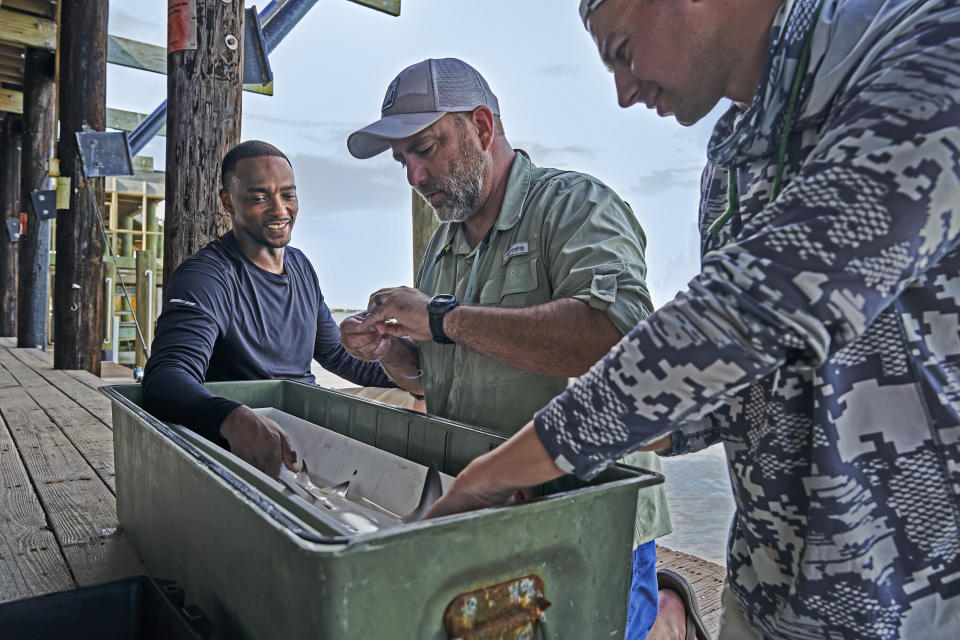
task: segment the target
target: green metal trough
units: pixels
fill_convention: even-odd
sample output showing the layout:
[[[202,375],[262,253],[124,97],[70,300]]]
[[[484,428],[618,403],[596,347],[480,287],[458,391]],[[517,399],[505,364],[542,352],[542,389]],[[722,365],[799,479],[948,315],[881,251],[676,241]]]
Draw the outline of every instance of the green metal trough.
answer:
[[[589,484],[567,477],[536,489],[539,498],[518,505],[488,509],[352,536],[340,535],[279,483],[184,428],[165,424],[143,410],[140,385],[103,387],[113,406],[118,521],[155,577],[177,581],[213,622],[215,638],[425,639],[474,638],[621,639],[624,629],[637,496],[663,481],[659,474],[621,465],[613,466]],[[505,441],[498,433],[380,404],[312,385],[286,381],[208,383],[210,391],[256,408],[272,407],[425,466],[435,462],[442,472],[454,476],[473,459]]]

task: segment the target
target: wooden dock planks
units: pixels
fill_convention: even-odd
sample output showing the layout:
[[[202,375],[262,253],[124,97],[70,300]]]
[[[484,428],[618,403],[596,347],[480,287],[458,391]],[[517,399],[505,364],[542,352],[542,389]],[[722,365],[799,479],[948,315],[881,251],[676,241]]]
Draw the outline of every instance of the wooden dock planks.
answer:
[[[720,600],[725,576],[725,568],[698,557],[657,546],[658,568],[663,567],[669,568],[683,575],[691,585],[697,595],[699,609],[704,622],[711,636],[715,637],[718,633],[721,610]]]
[[[49,417],[63,432],[91,467],[110,488],[111,493],[115,492],[112,431],[108,424],[97,418],[84,408],[83,403],[75,402],[58,388],[49,383],[42,374],[26,365],[18,352],[28,351],[25,348],[0,353],[0,365],[14,377],[38,406],[42,407]],[[80,384],[75,379],[69,378],[72,383]]]
[[[74,587],[75,583],[34,491],[15,444],[4,421],[0,417],[0,602],[33,596]]]
[[[66,382],[79,397],[75,386],[97,393],[65,373],[44,368],[50,366],[18,349],[0,348],[0,414],[4,427],[2,478],[4,501],[19,505],[16,518],[2,521],[7,537],[16,542],[16,549],[6,549],[13,561],[1,560],[0,600],[17,598],[77,586],[83,586],[147,572],[130,543],[117,529],[116,505],[113,488],[112,432],[108,426],[50,381]],[[66,571],[67,581],[56,569],[58,561]],[[22,547],[35,557],[24,557]]]
[[[54,370],[51,355],[35,349],[10,349],[9,352],[32,369],[38,375],[93,414],[107,426],[111,425],[112,413],[109,399],[92,386],[98,381],[103,384],[97,376],[85,371],[74,371]]]

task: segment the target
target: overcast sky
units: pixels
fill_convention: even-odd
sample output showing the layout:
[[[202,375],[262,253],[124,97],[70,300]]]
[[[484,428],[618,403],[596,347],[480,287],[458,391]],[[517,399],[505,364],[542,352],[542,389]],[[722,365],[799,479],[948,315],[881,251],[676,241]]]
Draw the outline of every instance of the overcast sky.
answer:
[[[362,308],[373,289],[412,283],[410,193],[403,170],[386,153],[367,161],[354,160],[346,150],[346,135],[378,118],[387,83],[405,66],[429,57],[460,57],[483,73],[499,100],[506,134],[513,146],[527,150],[536,164],[580,171],[599,177],[630,203],[647,235],[648,280],[656,305],[669,300],[698,271],[697,188],[709,132],[719,110],[694,127],[685,128],[642,107],[619,109],[611,76],[603,66],[577,14],[578,0],[404,0],[399,19],[343,0],[321,0],[271,55],[275,96],[269,97],[244,92],[242,138],[267,140],[290,155],[297,179],[301,207],[292,243],[307,254],[317,270],[329,306]],[[111,0],[109,33],[160,45],[166,45],[166,0]],[[107,105],[148,114],[165,98],[166,79],[156,74],[108,65]],[[140,153],[153,156],[156,167],[163,168],[165,138],[158,138]]]

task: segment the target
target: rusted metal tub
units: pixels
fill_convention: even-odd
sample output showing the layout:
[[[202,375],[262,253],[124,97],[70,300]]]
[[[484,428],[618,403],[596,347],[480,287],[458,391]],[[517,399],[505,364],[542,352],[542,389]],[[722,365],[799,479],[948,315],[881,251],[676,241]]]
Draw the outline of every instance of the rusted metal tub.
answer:
[[[139,385],[104,387],[113,404],[117,505],[120,522],[153,575],[177,581],[212,621],[218,638],[275,638],[372,639],[523,638],[574,639],[623,637],[637,495],[664,481],[660,475],[618,464],[588,484],[568,477],[537,489],[540,498],[520,505],[484,510],[357,535],[342,535],[281,485],[189,431],[162,423],[143,410]],[[387,406],[315,386],[285,381],[209,383],[212,392],[254,407],[272,407],[424,466],[435,463],[443,473],[455,476],[470,460],[505,440],[494,432]]]

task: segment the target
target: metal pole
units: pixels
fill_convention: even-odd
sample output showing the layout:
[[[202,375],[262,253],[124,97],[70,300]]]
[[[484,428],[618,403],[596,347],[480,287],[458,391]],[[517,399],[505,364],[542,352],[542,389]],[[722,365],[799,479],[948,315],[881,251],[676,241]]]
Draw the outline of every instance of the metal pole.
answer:
[[[317,0],[289,0],[277,8],[263,26],[263,32],[266,48],[268,53],[272,52],[277,45],[281,42],[310,9],[316,4]],[[264,21],[264,14],[270,7],[259,15]]]
[[[163,127],[165,123],[167,114],[167,102],[165,99],[162,104],[151,113],[130,135],[128,139],[131,152],[131,156],[136,155]]]
[[[289,33],[293,28],[315,4],[319,0],[287,0],[283,2],[272,2],[257,16],[264,23],[262,29],[267,52],[271,52]],[[155,109],[128,137],[131,155],[136,155],[164,126],[167,116],[167,100]]]

